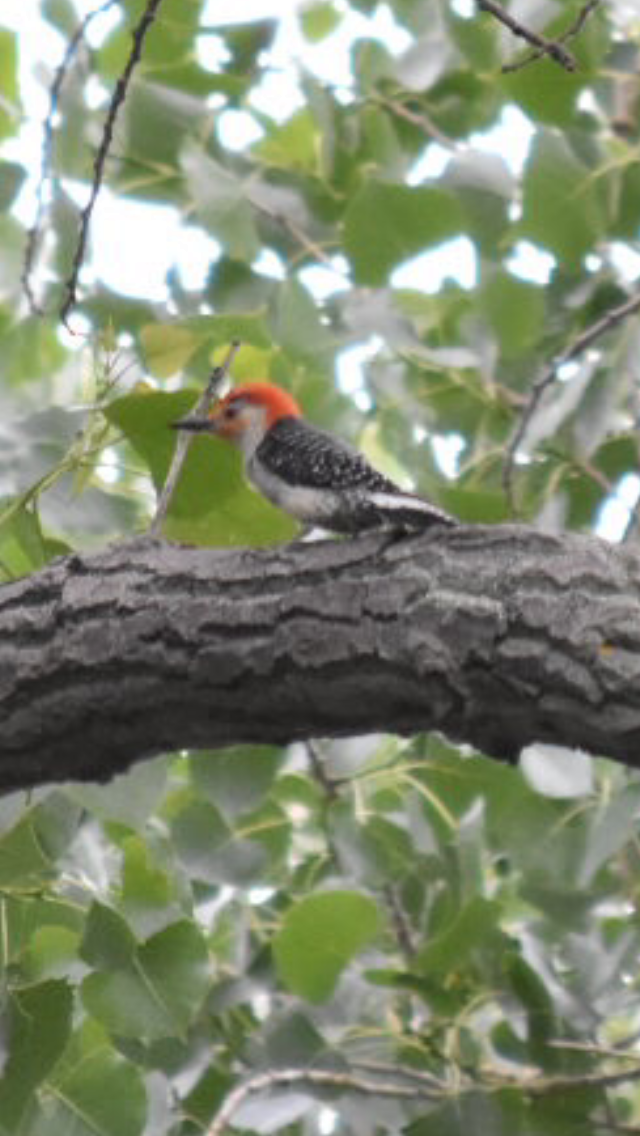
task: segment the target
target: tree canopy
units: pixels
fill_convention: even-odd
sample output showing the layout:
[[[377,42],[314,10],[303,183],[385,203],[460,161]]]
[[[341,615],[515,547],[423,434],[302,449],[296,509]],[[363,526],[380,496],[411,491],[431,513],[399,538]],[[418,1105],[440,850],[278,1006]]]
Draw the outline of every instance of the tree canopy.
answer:
[[[517,1136],[639,1130],[637,828],[640,795],[635,744],[625,753],[625,712],[635,712],[637,601],[579,561],[586,534],[621,542],[631,564],[637,539],[640,293],[639,48],[637,16],[623,0],[463,4],[446,0],[331,0],[244,10],[201,0],[37,0],[16,19],[0,13],[0,413],[0,601],[21,618],[0,645],[0,679],[24,678],[14,709],[29,725],[46,638],[62,609],[45,606],[68,571],[82,601],[103,609],[99,643],[80,613],[74,627],[84,653],[109,654],[109,614],[122,598],[109,556],[99,561],[112,588],[92,585],[86,557],[116,540],[147,533],[175,451],[169,423],[188,411],[236,339],[233,378],[267,378],[292,390],[312,420],[353,441],[380,469],[475,526],[520,521],[565,554],[561,581],[539,535],[540,571],[554,606],[544,680],[575,699],[577,751],[533,743],[515,765],[494,761],[514,748],[489,729],[496,688],[486,683],[485,755],[435,732],[166,752],[104,785],[50,784],[57,712],[34,723],[31,789],[0,798],[0,947],[5,980],[0,1035],[0,1136],[220,1136],[230,1127],[251,1133],[442,1136],[505,1132]],[[187,591],[200,555],[173,546],[278,546],[296,535],[293,524],[244,485],[235,453],[202,438],[191,445],[161,530],[172,546],[166,585]],[[566,650],[603,613],[597,675],[615,675],[621,701],[589,698],[590,671]],[[512,669],[530,682],[529,714],[549,738],[550,703],[533,698],[542,674],[528,648],[529,616]],[[133,205],[153,215],[166,272],[145,295],[140,266],[157,253],[137,234]],[[74,733],[78,769],[91,766],[95,719]],[[137,676],[116,656],[109,672],[122,689]],[[132,711],[162,719],[157,688]],[[300,621],[299,653],[311,659],[318,641]],[[48,45],[33,90],[34,34]],[[161,648],[151,626],[139,638],[153,663]],[[228,562],[258,574],[261,560],[229,552]],[[375,616],[390,623],[376,566]],[[438,720],[456,737],[454,694]],[[204,621],[207,600],[199,577],[190,597]],[[505,528],[500,556],[522,537],[522,526]],[[119,745],[117,709],[100,740]],[[460,544],[491,547],[485,526]],[[262,741],[278,738],[276,705]],[[330,617],[324,548],[322,610]],[[215,587],[240,590],[238,574]],[[105,270],[107,247],[119,272]]]

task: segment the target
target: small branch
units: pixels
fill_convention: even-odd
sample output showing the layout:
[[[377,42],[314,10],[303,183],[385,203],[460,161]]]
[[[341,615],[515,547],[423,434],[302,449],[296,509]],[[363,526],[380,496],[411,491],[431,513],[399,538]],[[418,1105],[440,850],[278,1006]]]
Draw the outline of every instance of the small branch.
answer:
[[[611,1074],[587,1074],[583,1076],[528,1079],[522,1078],[491,1078],[485,1082],[479,1082],[453,1088],[428,1075],[420,1080],[411,1077],[413,1084],[370,1079],[349,1073],[307,1069],[273,1070],[257,1074],[235,1087],[228,1093],[209,1128],[205,1136],[222,1136],[235,1113],[250,1095],[279,1086],[289,1087],[297,1085],[337,1089],[370,1096],[410,1100],[440,1100],[484,1090],[490,1092],[498,1088],[515,1088],[530,1097],[540,1097],[561,1092],[569,1092],[587,1087],[611,1087],[637,1080],[640,1076],[640,1067],[634,1070]],[[409,1073],[397,1069],[396,1076],[406,1077]]]
[[[565,69],[569,71],[575,71],[577,66],[575,59],[558,41],[549,40],[528,28],[513,17],[510,13],[494,0],[478,0],[478,8],[491,14],[516,36],[525,40],[534,47],[538,49],[541,54],[547,55]]]
[[[399,1098],[414,1100],[426,1099],[430,1100],[447,1095],[448,1091],[444,1085],[437,1089],[420,1085],[413,1086],[376,1080],[370,1080],[347,1073],[305,1069],[283,1069],[257,1074],[228,1092],[205,1136],[222,1136],[233,1115],[250,1094],[277,1086],[306,1085],[317,1087],[325,1087],[354,1092],[369,1096]]]
[[[186,431],[178,431],[174,457],[158,500],[156,511],[149,530],[151,536],[158,537],[191,443],[194,436]],[[195,405],[192,414],[197,417],[205,417],[240,347],[240,343],[234,339],[222,364],[214,368],[205,389]]]
[[[305,744],[306,749],[312,771],[315,778],[318,783],[324,791],[328,800],[332,801],[336,800],[339,795],[339,787],[343,779],[335,779],[328,775],[325,768],[323,758],[315,741],[309,739]]]
[[[141,57],[144,40],[156,16],[162,0],[148,0],[145,10],[132,35],[132,47],[123,72],[116,85],[109,107],[100,144],[94,163],[94,170],[89,199],[80,216],[79,234],[70,275],[64,284],[66,295],[60,310],[60,319],[69,332],[68,317],[77,300],[77,290],[79,273],[84,259],[90,223],[94,207],[103,182],[104,171],[118,113],[125,99],[133,71]]]
[[[597,1088],[609,1088],[635,1081],[640,1080],[640,1066],[636,1065],[635,1069],[629,1069],[613,1073],[589,1073],[575,1076],[542,1078],[528,1082],[524,1082],[517,1080],[510,1082],[515,1087],[523,1089],[528,1095],[537,1097],[559,1093],[563,1093],[590,1087]]]
[[[41,156],[41,169],[36,192],[36,211],[34,221],[27,234],[21,278],[21,282],[31,313],[37,315],[45,315],[44,310],[36,298],[31,283],[31,278],[37,253],[44,208],[44,187],[49,179],[52,159],[54,130],[53,123],[58,106],[62,87],[72,61],[89,25],[94,19],[114,6],[116,0],[106,0],[103,4],[85,16],[68,43],[62,59],[55,73],[49,95],[49,108],[43,124],[43,138]]]
[[[454,151],[458,151],[458,144],[450,137],[443,132],[439,128],[424,111],[414,111],[403,103],[386,97],[377,92],[369,97],[369,101],[385,108],[391,113],[422,130],[425,134],[446,148]]]
[[[367,1073],[382,1074],[401,1078],[429,1086],[437,1092],[443,1092],[447,1086],[433,1074],[426,1071],[407,1066],[401,1067],[390,1063],[371,1060],[357,1060],[352,1062],[352,1067]],[[459,1077],[456,1076],[456,1083],[459,1084]]]
[[[586,21],[592,12],[599,6],[600,0],[587,0],[573,24],[558,38],[557,43],[564,44],[578,35],[582,29]],[[512,73],[522,69],[532,63],[543,57],[545,53],[542,49],[538,49],[522,59],[512,64],[505,64],[501,69],[502,73]]]
[[[398,897],[397,890],[392,884],[384,888],[384,895],[391,917],[393,927],[398,945],[406,962],[410,962],[415,956],[416,948],[413,939],[413,933],[404,909]]]
[[[502,477],[503,489],[513,509],[513,473],[515,456],[545,392],[556,381],[558,369],[578,356],[604,334],[640,308],[640,292],[620,306],[613,308],[573,340],[566,349],[551,362],[534,382],[517,426],[507,446]]]

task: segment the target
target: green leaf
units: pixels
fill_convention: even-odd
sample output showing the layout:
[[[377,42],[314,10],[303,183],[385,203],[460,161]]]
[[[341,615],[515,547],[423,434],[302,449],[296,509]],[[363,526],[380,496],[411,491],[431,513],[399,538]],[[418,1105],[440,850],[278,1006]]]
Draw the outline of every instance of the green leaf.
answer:
[[[618,213],[614,223],[613,233],[621,238],[634,240],[640,224],[640,162],[630,161],[619,174],[619,184],[617,188],[618,206]]]
[[[78,18],[72,0],[43,0],[42,9],[43,16],[66,37],[70,38],[76,32],[78,25]]]
[[[444,976],[464,965],[474,952],[495,938],[500,914],[499,904],[476,895],[456,916],[443,932],[435,936],[420,952],[417,959],[419,963],[420,972],[431,978],[437,975]]]
[[[306,108],[296,112],[284,124],[271,127],[266,137],[255,144],[253,151],[256,158],[265,165],[288,170],[298,169],[311,174],[318,173],[320,150],[318,143],[318,127],[309,110]]]
[[[334,340],[320,320],[317,306],[304,286],[294,279],[282,284],[278,290],[273,321],[274,338],[293,358],[313,363],[318,367],[322,366],[323,357],[328,358],[334,347]]]
[[[129,836],[122,841],[122,851],[124,859],[122,871],[122,911],[139,938],[147,936],[152,932],[162,928],[182,915],[184,910],[178,903],[180,893],[179,880],[169,870],[150,846],[137,837]]]
[[[243,183],[223,166],[212,158],[192,140],[184,146],[181,157],[181,163],[193,207],[198,218],[204,227],[223,244],[230,256],[239,260],[251,261],[259,254],[261,247],[255,224],[253,209],[245,198]]]
[[[0,139],[14,133],[17,129],[19,122],[18,87],[18,64],[17,37],[16,33],[5,28],[0,28]]]
[[[63,1052],[70,1035],[73,999],[71,988],[65,981],[51,980],[14,991],[9,998],[8,1013],[8,1051],[0,1079],[0,1121],[14,1131],[37,1086],[45,1079]]]
[[[548,1041],[557,1035],[558,1025],[551,996],[539,974],[522,956],[511,952],[505,955],[504,963],[507,980],[513,992],[525,1009],[527,1015],[528,1037],[530,1048],[531,1060],[538,1062],[545,1068],[552,1068],[558,1065],[559,1054],[547,1045]]]
[[[577,118],[576,107],[581,91],[597,78],[599,66],[610,48],[611,34],[606,22],[597,11],[585,24],[579,36],[571,40],[568,46],[577,63],[576,69],[571,72],[546,57],[537,58],[535,68],[528,66],[498,76],[497,81],[509,101],[519,104],[535,121],[567,128],[575,124]],[[570,12],[578,14],[578,6],[569,4],[558,10],[558,18],[537,29],[552,40],[565,32],[570,21]],[[527,54],[528,49],[525,45],[519,55]],[[512,56],[516,60],[519,52],[513,51]]]
[[[31,934],[23,965],[24,973],[31,981],[41,981],[45,979],[69,978],[75,980],[83,966],[78,960],[78,946],[80,938],[79,932],[62,926],[40,926]]]
[[[50,557],[48,553],[47,544],[42,532],[39,517],[35,508],[23,506],[20,498],[12,500],[0,501],[0,564],[5,575],[9,578],[17,578],[43,566]]]
[[[284,750],[275,747],[246,745],[226,748],[222,750],[196,754],[190,759],[191,775],[196,790],[230,817],[247,812],[257,806],[267,793],[284,758]]]
[[[248,487],[243,477],[240,456],[227,444],[218,439],[197,438],[192,443],[178,484],[172,498],[164,529],[166,535],[173,539],[210,545],[249,544],[264,544],[291,538],[297,530],[294,522]],[[160,392],[128,395],[111,403],[104,412],[108,420],[120,428],[148,466],[155,485],[159,490],[166,478],[177,436],[169,424],[186,415],[193,408],[195,393],[185,390],[171,394]]]
[[[135,938],[126,922],[115,910],[95,900],[88,912],[83,940],[80,949],[80,956],[96,970],[116,970],[128,965],[135,949]]]
[[[326,1001],[331,995],[342,972],[349,963],[375,936],[379,923],[377,907],[371,899],[354,892],[335,890],[307,896],[290,908],[273,940],[272,949],[280,978],[292,992],[312,1002]]]
[[[19,192],[26,177],[27,172],[23,166],[17,163],[5,160],[0,162],[0,210],[4,211],[8,210]]]
[[[178,324],[155,324],[142,327],[140,331],[140,340],[150,372],[159,378],[167,378],[183,369],[191,357],[202,343],[202,338],[194,330]]]
[[[52,867],[51,861],[44,851],[39,841],[32,814],[30,812],[24,819],[0,839],[0,887],[10,885],[31,886],[49,875]]]
[[[326,2],[313,3],[303,8],[300,14],[300,22],[304,35],[310,41],[315,43],[320,41],[333,32],[340,22],[342,18],[341,14],[337,11],[333,3],[326,0]]]
[[[369,180],[352,199],[346,212],[344,234],[345,248],[352,262],[357,283],[379,286],[384,284],[391,269],[404,260],[426,249],[439,244],[463,231],[462,211],[456,197],[439,189],[428,187],[412,187],[373,180]]]
[[[540,287],[519,279],[504,271],[497,271],[490,276],[480,293],[481,307],[499,339],[502,354],[507,358],[527,352],[539,340],[543,326],[545,310],[544,292]]]
[[[0,330],[0,373],[4,381],[20,388],[36,378],[52,375],[57,372],[67,358],[67,351],[62,347],[54,322],[33,316],[12,323],[3,334]],[[0,217],[0,244],[4,250],[0,267],[0,297],[5,297],[15,291],[24,244],[24,235],[11,217]]]
[[[67,1136],[141,1136],[147,1116],[147,1097],[141,1075],[134,1067],[110,1048],[102,1030],[93,1022],[88,1021],[74,1036],[63,1059],[51,1079],[52,1091],[40,1096],[38,1113],[29,1130],[31,1136],[50,1136],[54,1133],[63,1133]]]
[[[533,144],[525,169],[523,183],[523,216],[517,228],[521,233],[553,252],[567,269],[577,271],[584,256],[593,247],[604,231],[606,216],[598,184],[591,178],[589,169],[580,162],[562,136],[549,130],[540,131]]]
[[[82,983],[82,996],[85,1007],[107,1030],[124,1036],[152,1040],[183,1034],[201,1005],[209,985],[209,971],[207,950],[201,935],[193,923],[184,921],[172,925],[152,937],[135,951],[131,965],[119,970],[90,974]]]
[[[149,324],[140,328],[140,339],[150,372],[160,378],[167,378],[184,368],[196,351],[205,348],[211,351],[234,340],[260,348],[266,348],[272,345],[265,321],[266,310],[249,312],[231,313],[219,315],[197,316],[179,323]]]

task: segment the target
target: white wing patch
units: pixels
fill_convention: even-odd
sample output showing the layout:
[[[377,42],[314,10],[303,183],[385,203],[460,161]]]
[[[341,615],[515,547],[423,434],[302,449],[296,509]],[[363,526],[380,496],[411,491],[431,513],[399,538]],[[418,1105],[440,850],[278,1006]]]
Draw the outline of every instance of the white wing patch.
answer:
[[[401,494],[388,494],[380,492],[373,492],[368,495],[371,504],[382,511],[392,515],[394,511],[402,511],[423,512],[427,515],[438,515],[449,520],[448,514],[434,505],[415,496]]]

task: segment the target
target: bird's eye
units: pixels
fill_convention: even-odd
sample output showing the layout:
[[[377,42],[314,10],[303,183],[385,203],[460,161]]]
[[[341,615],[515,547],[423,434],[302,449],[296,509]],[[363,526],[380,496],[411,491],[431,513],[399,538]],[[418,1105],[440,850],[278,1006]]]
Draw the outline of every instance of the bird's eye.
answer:
[[[232,419],[236,417],[240,412],[240,408],[232,404],[225,409],[224,416],[227,419]]]

